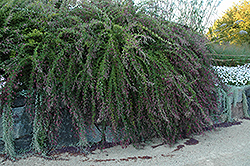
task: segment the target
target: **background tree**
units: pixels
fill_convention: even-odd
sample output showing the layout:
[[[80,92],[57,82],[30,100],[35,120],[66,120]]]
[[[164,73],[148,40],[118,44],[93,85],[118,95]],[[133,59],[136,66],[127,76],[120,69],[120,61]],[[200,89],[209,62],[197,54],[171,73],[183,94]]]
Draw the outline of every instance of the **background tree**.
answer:
[[[246,43],[250,44],[250,1],[245,0],[238,3],[240,4],[235,4],[227,10],[225,12],[223,16],[217,20],[215,22],[213,26],[209,28],[209,32],[207,34],[208,38],[213,42],[217,43],[221,43],[240,44]]]

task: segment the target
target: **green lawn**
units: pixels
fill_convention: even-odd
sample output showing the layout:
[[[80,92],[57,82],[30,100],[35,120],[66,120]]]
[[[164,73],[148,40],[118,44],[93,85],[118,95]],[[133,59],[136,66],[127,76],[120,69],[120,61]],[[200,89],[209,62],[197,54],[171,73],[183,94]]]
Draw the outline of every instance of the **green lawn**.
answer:
[[[213,44],[211,48],[212,48],[212,59],[214,63],[214,65],[223,66],[232,66],[243,65],[247,63],[250,63],[250,46],[249,44],[237,45],[227,44],[221,45],[217,44]]]

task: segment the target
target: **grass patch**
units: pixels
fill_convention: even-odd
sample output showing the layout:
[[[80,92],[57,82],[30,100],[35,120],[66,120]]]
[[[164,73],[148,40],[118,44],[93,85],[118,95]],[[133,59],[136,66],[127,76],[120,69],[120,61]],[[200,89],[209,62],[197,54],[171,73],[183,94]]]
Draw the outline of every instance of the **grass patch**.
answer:
[[[212,48],[212,59],[214,63],[215,66],[230,66],[228,67],[242,65],[249,63],[250,63],[250,48],[249,44],[235,45],[237,44],[231,44],[227,43],[229,44],[222,44],[224,45],[217,44],[213,44],[211,48]]]

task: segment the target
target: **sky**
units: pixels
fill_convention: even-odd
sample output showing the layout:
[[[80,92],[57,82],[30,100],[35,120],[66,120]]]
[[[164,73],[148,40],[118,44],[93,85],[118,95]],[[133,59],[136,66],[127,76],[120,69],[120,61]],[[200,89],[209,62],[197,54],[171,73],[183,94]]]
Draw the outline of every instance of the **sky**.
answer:
[[[219,5],[217,9],[218,11],[218,15],[219,17],[218,18],[222,16],[224,11],[226,11],[226,10],[234,5],[234,3],[237,4],[242,1],[238,0],[223,0],[220,5]]]

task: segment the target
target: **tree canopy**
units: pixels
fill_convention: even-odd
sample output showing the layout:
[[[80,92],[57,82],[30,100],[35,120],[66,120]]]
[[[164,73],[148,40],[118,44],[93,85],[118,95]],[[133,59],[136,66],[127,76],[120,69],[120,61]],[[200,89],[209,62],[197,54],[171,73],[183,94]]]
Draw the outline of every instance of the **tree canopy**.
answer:
[[[209,32],[207,34],[209,39],[214,42],[221,43],[226,43],[237,44],[250,43],[250,1],[245,0],[238,3],[240,4],[235,4],[231,7],[225,11],[223,16],[217,20],[215,22],[213,26],[209,28]]]

